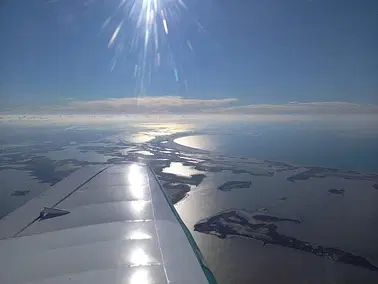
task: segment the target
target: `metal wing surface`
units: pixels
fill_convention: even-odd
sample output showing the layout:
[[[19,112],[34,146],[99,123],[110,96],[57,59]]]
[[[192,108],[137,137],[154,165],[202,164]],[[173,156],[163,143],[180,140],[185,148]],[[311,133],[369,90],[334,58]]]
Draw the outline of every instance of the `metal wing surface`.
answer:
[[[202,257],[193,239],[164,192],[156,177],[148,166],[132,163],[107,166],[90,166],[82,168],[44,192],[41,196],[34,198],[7,216],[0,220],[0,283],[7,284],[30,283],[34,284],[57,283],[93,283],[133,284],[166,283],[215,283],[213,276],[203,263]]]

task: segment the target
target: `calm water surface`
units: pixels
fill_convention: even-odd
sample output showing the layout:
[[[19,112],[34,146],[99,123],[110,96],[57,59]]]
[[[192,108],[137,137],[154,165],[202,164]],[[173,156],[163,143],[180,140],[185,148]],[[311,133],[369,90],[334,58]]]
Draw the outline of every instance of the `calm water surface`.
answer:
[[[175,142],[185,146],[201,149],[219,152],[230,156],[249,157],[306,165],[314,165],[327,167],[351,169],[365,171],[378,172],[378,136],[374,135],[361,135],[355,132],[330,131],[314,129],[310,130],[291,128],[282,129],[260,130],[254,132],[252,128],[249,133],[242,133],[235,131],[228,134],[200,135],[189,136],[176,139]]]

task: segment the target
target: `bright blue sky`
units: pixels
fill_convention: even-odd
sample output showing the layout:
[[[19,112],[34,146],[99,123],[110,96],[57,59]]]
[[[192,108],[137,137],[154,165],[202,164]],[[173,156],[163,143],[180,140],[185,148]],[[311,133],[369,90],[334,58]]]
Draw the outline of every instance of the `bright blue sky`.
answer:
[[[320,101],[340,101],[378,104],[378,1],[374,0],[262,0],[185,0],[189,10],[183,12],[182,22],[176,27],[172,24],[168,40],[179,71],[180,83],[176,82],[171,68],[162,66],[152,77],[152,82],[144,96],[172,95],[201,99],[220,98],[237,98],[244,104],[281,104],[293,101],[307,102]],[[133,97],[136,83],[133,77],[134,66],[137,61],[136,53],[124,51],[113,72],[109,71],[114,52],[106,46],[117,23],[117,19],[101,32],[101,25],[112,12],[119,0],[96,1],[62,0],[48,4],[44,1],[2,0],[0,12],[1,43],[0,48],[0,104],[6,105],[16,103],[64,103],[64,98],[74,98],[78,100],[99,100],[109,98]],[[132,37],[125,27],[117,40],[126,42]],[[204,26],[205,31],[198,31],[195,18]],[[190,52],[186,45],[187,38],[191,41],[194,51]],[[188,81],[188,90],[184,86],[184,80]],[[92,2],[86,8],[84,2]]]

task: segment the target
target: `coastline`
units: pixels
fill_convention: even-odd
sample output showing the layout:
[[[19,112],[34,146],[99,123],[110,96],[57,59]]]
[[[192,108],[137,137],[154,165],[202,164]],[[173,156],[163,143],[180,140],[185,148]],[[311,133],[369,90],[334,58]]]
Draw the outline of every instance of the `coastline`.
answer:
[[[183,133],[183,135],[176,134],[172,137],[167,138],[167,145],[171,148],[184,151],[190,151],[194,153],[205,154],[220,155],[226,157],[230,157],[234,158],[255,160],[257,161],[264,162],[280,164],[290,165],[297,168],[321,168],[342,171],[346,171],[350,172],[370,174],[374,174],[378,176],[378,171],[364,171],[356,169],[347,169],[339,167],[331,167],[323,165],[310,164],[296,163],[273,159],[260,159],[255,157],[249,156],[233,155],[229,155],[223,152],[206,150],[192,147],[181,144],[175,141],[180,138],[188,137],[193,136],[208,135],[212,135],[207,133],[201,132],[195,132],[191,133]]]
[[[195,231],[195,223],[212,218],[217,221],[228,216],[221,213],[234,208],[235,212],[251,212],[255,215],[253,226],[260,225],[263,230],[270,229],[269,234],[263,237],[270,238],[275,237],[274,242],[260,249],[264,256],[271,263],[277,260],[277,255],[282,253],[283,249],[296,260],[297,255],[302,255],[307,243],[312,244],[321,244],[328,248],[342,248],[344,252],[353,253],[352,257],[362,256],[378,266],[376,254],[370,255],[369,251],[377,251],[376,245],[371,239],[375,231],[370,223],[376,220],[368,218],[375,212],[372,203],[377,199],[377,191],[374,186],[378,184],[378,174],[326,167],[296,164],[246,157],[231,156],[218,152],[187,147],[176,142],[178,138],[196,135],[209,134],[198,131],[191,131],[156,137],[148,142],[134,143],[123,140],[116,140],[94,143],[89,146],[79,145],[71,146],[83,153],[100,154],[109,158],[100,164],[121,163],[127,160],[149,164],[155,172],[186,224],[193,234],[211,267],[225,252],[239,261],[238,246],[242,243],[240,250],[247,250],[251,247],[258,247],[261,242],[254,236],[260,232],[251,231],[246,233],[237,230],[234,235],[224,230],[223,234],[232,238],[232,247],[228,247],[229,242],[215,236],[203,225],[202,232]],[[28,151],[35,146],[31,145],[25,148],[25,153],[20,156],[14,155],[8,166],[15,169],[26,168],[23,164],[38,169],[33,175],[37,180],[45,178],[44,167],[49,166],[53,172],[69,163],[70,167],[63,169],[68,172],[71,167],[80,167],[94,162],[77,159],[64,159],[55,161],[48,157],[36,159],[32,155],[40,155],[45,148],[41,146],[34,152]],[[202,172],[183,176],[173,172],[168,173],[163,170],[170,167],[172,163],[181,165],[183,169],[192,169]],[[220,253],[213,255],[208,242],[218,243]],[[63,145],[49,145],[51,151],[63,150],[68,151],[71,147],[65,149]],[[316,267],[320,267],[324,258],[316,257],[314,261]],[[313,246],[313,252],[303,257],[315,257],[318,252],[317,247]],[[296,240],[299,245],[294,249],[286,240]],[[235,214],[230,216],[228,225],[240,226],[237,222],[233,225]],[[340,269],[345,270],[357,267],[354,262],[346,268],[343,263]],[[331,188],[344,189],[341,194],[332,194]],[[226,261],[219,270],[230,265],[230,269],[239,269]],[[14,200],[21,200],[22,196],[15,195],[8,197]],[[251,256],[251,263],[259,264],[259,260]],[[234,263],[244,269],[242,261]],[[144,155],[142,151],[149,151],[153,155]],[[26,193],[25,200],[33,194]],[[301,220],[295,223],[287,220]],[[272,226],[278,222],[278,229]],[[11,152],[17,152],[16,146]],[[28,189],[19,187],[20,191]],[[305,263],[307,269],[311,264]],[[350,222],[342,222],[346,218]],[[23,162],[17,157],[23,157]],[[333,249],[328,253],[335,253]],[[215,268],[216,273],[221,273]]]

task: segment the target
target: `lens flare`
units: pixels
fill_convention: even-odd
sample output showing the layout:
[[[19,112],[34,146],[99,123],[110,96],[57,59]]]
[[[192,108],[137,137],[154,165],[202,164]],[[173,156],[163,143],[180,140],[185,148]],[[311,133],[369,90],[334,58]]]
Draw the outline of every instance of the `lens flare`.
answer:
[[[107,37],[106,43],[113,56],[109,63],[109,70],[114,72],[121,62],[131,66],[128,76],[136,81],[135,95],[146,94],[153,80],[159,82],[155,77],[164,80],[169,73],[169,80],[174,84],[176,92],[181,89],[181,85],[188,91],[188,81],[182,72],[194,63],[190,59],[195,46],[186,35],[193,35],[191,29],[201,32],[202,26],[194,17],[187,5],[181,0],[111,0],[107,1],[95,0],[79,0],[75,1],[69,1],[76,9],[81,2],[86,12],[92,6],[104,8],[105,12],[103,22],[99,24],[99,32]],[[65,3],[69,0],[46,0],[47,3]],[[194,0],[198,1],[210,1],[208,0]]]
[[[126,35],[134,34],[130,39],[130,50],[138,53],[133,76],[137,81],[137,93],[144,93],[146,88],[146,82],[151,80],[151,73],[162,65],[163,63],[171,69],[172,78],[178,83],[180,82],[180,75],[172,53],[170,42],[171,25],[175,27],[179,25],[180,19],[182,12],[188,9],[182,0],[120,0],[113,15],[106,18],[101,27],[102,30],[109,26],[113,22],[117,23],[108,41],[108,48],[115,49],[125,39],[120,37],[124,28]],[[120,53],[115,52],[111,69],[115,68]],[[193,47],[189,40],[185,40],[187,43],[188,50],[193,51]],[[132,26],[132,31],[127,28]]]

